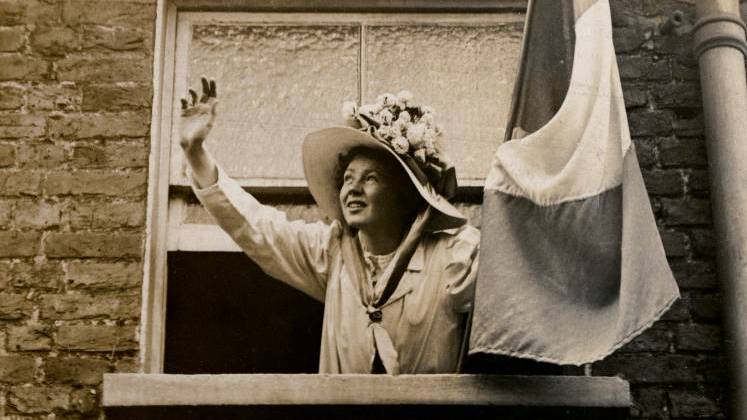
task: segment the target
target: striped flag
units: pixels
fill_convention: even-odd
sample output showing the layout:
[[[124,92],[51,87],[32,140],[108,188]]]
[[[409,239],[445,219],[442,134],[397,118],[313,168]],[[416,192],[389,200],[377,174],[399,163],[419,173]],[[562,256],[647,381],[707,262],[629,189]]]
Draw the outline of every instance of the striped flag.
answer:
[[[483,206],[481,254],[469,352],[499,354],[561,364],[582,364],[602,359],[641,333],[662,315],[680,295],[665,256],[629,132],[614,49],[608,0],[530,0],[520,69],[506,141],[499,146],[486,181]]]

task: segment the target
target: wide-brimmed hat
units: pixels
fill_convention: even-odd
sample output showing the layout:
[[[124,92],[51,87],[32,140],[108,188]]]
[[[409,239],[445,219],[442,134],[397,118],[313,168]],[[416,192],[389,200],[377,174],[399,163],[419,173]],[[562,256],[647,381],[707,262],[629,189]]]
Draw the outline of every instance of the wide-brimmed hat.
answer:
[[[336,126],[318,130],[307,135],[302,146],[303,168],[310,192],[324,214],[334,220],[344,221],[340,204],[338,179],[343,168],[339,168],[341,156],[347,156],[351,150],[362,147],[386,151],[399,163],[420,195],[434,210],[426,227],[429,232],[458,227],[466,224],[466,218],[447,200],[455,194],[457,185],[454,167],[446,160],[440,147],[441,130],[433,121],[433,111],[426,107],[414,106],[410,92],[404,91],[397,95],[385,94],[378,97],[377,104],[358,106],[350,102],[344,103],[343,112],[348,126]]]

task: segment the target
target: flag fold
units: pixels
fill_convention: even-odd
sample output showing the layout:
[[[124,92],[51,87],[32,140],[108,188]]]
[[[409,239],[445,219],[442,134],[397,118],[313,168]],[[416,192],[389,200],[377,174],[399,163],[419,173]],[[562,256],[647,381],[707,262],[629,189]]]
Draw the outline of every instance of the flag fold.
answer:
[[[573,51],[569,79],[559,72],[534,81],[538,71],[523,67],[508,133],[532,132],[499,145],[486,180],[483,207],[480,263],[469,353],[492,353],[561,364],[583,364],[601,359],[629,341],[657,320],[680,295],[668,265],[629,133],[612,36],[609,1],[563,0],[567,10],[572,10],[573,36],[565,36]],[[547,85],[548,101],[560,104],[539,126],[531,110],[545,108],[531,104],[544,99],[536,91]],[[534,28],[528,15],[522,67],[532,63],[532,54],[541,54],[542,48],[531,48],[531,31],[545,31],[549,28]],[[540,5],[530,5],[529,14],[542,12]]]

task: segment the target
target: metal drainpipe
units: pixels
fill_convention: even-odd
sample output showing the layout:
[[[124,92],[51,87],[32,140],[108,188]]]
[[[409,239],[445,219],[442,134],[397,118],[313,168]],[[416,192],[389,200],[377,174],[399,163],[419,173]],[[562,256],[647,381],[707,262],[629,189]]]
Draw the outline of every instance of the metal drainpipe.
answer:
[[[731,395],[731,419],[747,420],[747,85],[745,71],[745,56],[747,49],[745,42],[745,25],[740,16],[739,0],[697,0],[696,5],[697,22],[694,27],[694,53],[699,62],[707,145],[713,217],[717,241],[717,261],[723,297],[725,348],[730,365]]]

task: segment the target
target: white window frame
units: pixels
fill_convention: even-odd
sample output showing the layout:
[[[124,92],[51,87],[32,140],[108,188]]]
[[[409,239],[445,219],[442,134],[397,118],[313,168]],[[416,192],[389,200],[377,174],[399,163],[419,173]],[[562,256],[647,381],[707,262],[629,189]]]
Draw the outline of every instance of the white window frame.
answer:
[[[179,231],[180,217],[169,217],[169,213],[180,215],[185,203],[179,199],[170,204],[170,178],[173,159],[177,159],[171,140],[172,130],[172,106],[174,99],[177,66],[175,54],[177,44],[179,12],[224,12],[285,13],[283,20],[300,17],[299,13],[325,13],[331,20],[350,19],[352,13],[364,14],[377,13],[418,13],[401,19],[417,22],[419,14],[437,14],[447,20],[468,13],[488,13],[525,12],[527,2],[514,0],[373,0],[350,4],[344,1],[302,0],[287,0],[268,2],[257,0],[158,0],[154,52],[154,67],[151,139],[149,162],[148,196],[140,336],[140,359],[143,373],[163,373],[167,273],[166,261],[168,249],[179,249],[179,235],[172,233]],[[298,190],[300,186],[287,183],[279,185],[256,185],[259,188]],[[210,249],[231,249],[222,237],[216,235],[214,243],[209,243]],[[213,237],[214,227],[194,227],[201,237]],[[181,241],[205,245],[204,241]],[[209,230],[200,234],[199,229]],[[477,184],[470,187],[481,189]],[[460,22],[467,20],[463,15]]]

